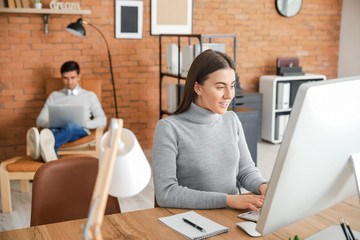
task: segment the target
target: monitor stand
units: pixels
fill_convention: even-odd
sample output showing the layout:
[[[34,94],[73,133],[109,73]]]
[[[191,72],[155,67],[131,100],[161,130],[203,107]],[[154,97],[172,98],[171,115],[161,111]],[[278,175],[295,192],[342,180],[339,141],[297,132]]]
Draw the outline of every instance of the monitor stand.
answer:
[[[351,160],[353,167],[355,179],[358,193],[359,201],[360,203],[360,153],[355,154],[351,155]]]
[[[304,240],[322,240],[341,239],[345,239],[344,237],[344,233],[342,229],[339,225],[332,225],[317,233]],[[355,178],[358,195],[359,200],[360,202],[360,153],[355,154],[351,155],[350,159],[352,163]],[[360,239],[360,232],[352,230],[352,231],[354,235],[357,239]]]

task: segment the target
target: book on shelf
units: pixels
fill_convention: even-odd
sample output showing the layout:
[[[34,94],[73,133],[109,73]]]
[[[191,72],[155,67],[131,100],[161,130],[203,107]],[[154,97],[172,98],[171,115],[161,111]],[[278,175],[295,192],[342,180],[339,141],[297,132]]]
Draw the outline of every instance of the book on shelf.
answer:
[[[30,0],[22,0],[22,4],[23,8],[31,8],[31,5]]]
[[[11,8],[16,8],[15,1],[16,0],[7,0],[8,4],[8,7]]]
[[[277,104],[276,108],[280,110],[283,109],[289,109],[290,105],[290,83],[288,82],[279,82],[277,85]]]
[[[15,0],[16,9],[17,8],[22,8],[22,1],[20,0]]]
[[[181,59],[182,61],[181,52],[180,54],[180,58],[179,57],[179,52],[178,48],[176,44],[167,44],[166,47],[166,71],[169,73],[174,74],[178,74],[179,70],[178,61],[180,59],[180,68],[181,70]]]
[[[194,211],[190,211],[170,216],[166,217],[162,217],[158,219],[161,222],[182,235],[187,238],[196,240],[199,239],[203,239],[207,238],[227,232],[228,232],[228,228],[215,222],[210,219],[203,216],[199,214]]]

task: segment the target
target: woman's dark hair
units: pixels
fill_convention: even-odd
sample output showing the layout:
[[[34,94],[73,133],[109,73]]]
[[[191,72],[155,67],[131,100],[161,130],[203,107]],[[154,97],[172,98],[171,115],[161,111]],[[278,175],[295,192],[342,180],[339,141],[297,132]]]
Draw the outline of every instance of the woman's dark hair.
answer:
[[[66,62],[62,65],[60,71],[61,69],[61,74],[63,74],[63,73],[72,71],[76,70],[77,74],[81,73],[80,72],[80,68],[77,62],[73,61],[68,61]]]
[[[193,62],[189,70],[186,81],[185,85],[184,92],[181,102],[177,109],[173,114],[179,114],[186,111],[190,106],[197,96],[196,92],[194,90],[195,82],[201,85],[207,80],[209,75],[214,72],[221,69],[228,69],[230,68],[236,71],[236,67],[233,61],[229,56],[222,52],[216,51],[210,49],[203,52],[196,57]]]

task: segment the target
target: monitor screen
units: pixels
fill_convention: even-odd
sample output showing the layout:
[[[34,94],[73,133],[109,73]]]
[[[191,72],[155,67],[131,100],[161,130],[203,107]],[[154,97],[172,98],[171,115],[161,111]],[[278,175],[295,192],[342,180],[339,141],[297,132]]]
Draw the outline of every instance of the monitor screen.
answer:
[[[257,225],[256,230],[265,235],[318,212],[357,194],[357,188],[351,158],[352,154],[360,153],[360,76],[307,83],[302,84],[298,90],[287,127],[281,144],[270,180],[268,189]]]

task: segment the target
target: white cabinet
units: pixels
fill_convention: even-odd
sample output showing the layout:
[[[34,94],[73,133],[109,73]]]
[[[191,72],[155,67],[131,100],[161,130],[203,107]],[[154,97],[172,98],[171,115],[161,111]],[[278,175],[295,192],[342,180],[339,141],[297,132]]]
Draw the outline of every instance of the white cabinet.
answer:
[[[261,134],[263,139],[273,143],[282,143],[282,135],[285,130],[288,118],[291,112],[292,105],[293,105],[298,88],[303,83],[313,81],[321,81],[326,80],[326,75],[310,74],[299,76],[287,76],[265,75],[260,78],[259,92],[263,94],[262,115],[262,129]]]

